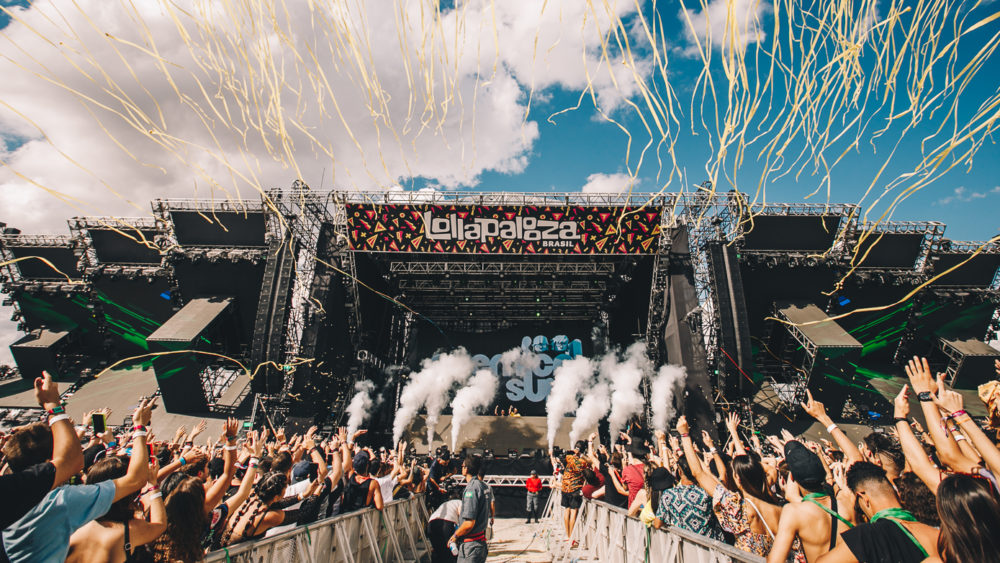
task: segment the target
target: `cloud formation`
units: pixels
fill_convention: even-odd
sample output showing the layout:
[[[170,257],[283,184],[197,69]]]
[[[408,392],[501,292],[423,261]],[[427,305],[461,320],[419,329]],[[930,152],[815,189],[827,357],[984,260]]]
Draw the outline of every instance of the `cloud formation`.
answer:
[[[970,191],[964,186],[959,186],[954,189],[951,195],[940,199],[933,203],[936,205],[948,205],[954,202],[961,202],[966,203],[985,198],[992,194],[1000,194],[1000,186],[994,186],[991,190],[979,192],[975,191]]]
[[[709,46],[718,50],[728,50],[743,51],[749,43],[761,43],[768,37],[762,26],[762,18],[773,11],[772,5],[761,0],[709,0],[702,10],[690,8],[682,9],[679,16],[685,31],[687,42],[681,49],[682,54],[689,57],[697,57]]]
[[[604,173],[595,173],[588,176],[585,185],[580,189],[584,193],[620,193],[626,191],[636,183],[636,179],[627,174],[623,173],[606,174]]]

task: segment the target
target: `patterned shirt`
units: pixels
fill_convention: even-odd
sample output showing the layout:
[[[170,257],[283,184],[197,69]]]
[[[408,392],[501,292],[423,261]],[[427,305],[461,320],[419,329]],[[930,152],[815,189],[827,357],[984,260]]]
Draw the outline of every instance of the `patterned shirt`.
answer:
[[[574,493],[578,491],[582,488],[584,480],[583,471],[587,464],[583,457],[571,454],[566,456],[565,468],[561,484],[561,491],[564,493]]]
[[[717,485],[713,498],[713,508],[723,529],[735,536],[735,547],[747,552],[764,557],[767,556],[773,543],[773,537],[768,533],[759,534],[752,532],[743,499],[740,495],[727,490],[722,485]]]
[[[656,515],[663,523],[705,536],[711,539],[723,541],[723,533],[712,512],[712,498],[700,487],[696,485],[680,485],[663,491]]]

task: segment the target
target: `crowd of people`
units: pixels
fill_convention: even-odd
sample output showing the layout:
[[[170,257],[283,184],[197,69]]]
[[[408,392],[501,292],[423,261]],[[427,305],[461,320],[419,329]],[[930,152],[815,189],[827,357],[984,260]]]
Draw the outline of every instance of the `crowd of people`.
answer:
[[[92,412],[76,425],[65,411],[57,385],[47,373],[33,384],[36,401],[47,413],[47,421],[24,425],[0,437],[1,562],[186,562],[202,560],[207,552],[269,535],[323,518],[369,507],[381,510],[386,502],[425,492],[426,474],[411,455],[408,460],[405,441],[394,450],[361,448],[355,442],[364,429],[349,437],[343,427],[331,436],[319,438],[315,426],[301,435],[286,436],[283,430],[241,433],[238,420],[227,419],[220,435],[195,444],[206,427],[203,421],[189,431],[181,426],[170,440],[158,440],[149,430],[156,398],[140,400],[127,427],[95,431]]]
[[[1000,474],[1000,453],[995,442],[997,428],[981,429],[964,408],[962,395],[946,386],[942,373],[935,378],[925,358],[913,358],[905,368],[909,381],[894,400],[894,426],[871,432],[857,445],[833,422],[824,405],[810,394],[802,409],[824,427],[831,440],[807,441],[782,430],[782,436],[743,435],[740,417],[731,414],[724,419],[729,439],[719,448],[708,431],[693,435],[686,417],[677,419],[675,436],[659,431],[644,439],[641,432],[624,433],[610,449],[597,442],[595,433],[559,458],[553,456],[566,535],[570,539],[583,498],[618,506],[650,527],[672,526],[724,542],[773,562],[916,562],[977,563],[1000,562],[1000,497],[997,479]],[[910,415],[910,394],[916,395],[927,426],[926,432]]]

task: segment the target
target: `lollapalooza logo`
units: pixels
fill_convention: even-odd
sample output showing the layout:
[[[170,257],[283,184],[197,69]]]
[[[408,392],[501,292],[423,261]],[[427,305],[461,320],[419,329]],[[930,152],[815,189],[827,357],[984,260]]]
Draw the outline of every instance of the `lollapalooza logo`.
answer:
[[[582,355],[582,342],[578,339],[571,340],[565,335],[556,335],[551,340],[543,335],[533,337],[527,336],[522,337],[521,349],[524,353],[522,357],[530,359],[530,363],[520,362],[514,366],[515,373],[503,373],[508,368],[501,363],[502,354],[496,354],[491,357],[481,354],[474,355],[472,359],[476,364],[476,369],[487,368],[503,380],[507,399],[512,402],[524,401],[541,402],[545,401],[550,391],[554,372],[564,361]]]
[[[507,220],[489,218],[471,217],[466,213],[451,213],[443,217],[434,217],[430,211],[425,211],[422,215],[426,239],[434,241],[479,241],[485,243],[489,237],[512,240],[540,241],[542,247],[557,246],[572,246],[572,241],[581,240],[577,221],[566,221],[548,220],[527,216],[512,216]]]

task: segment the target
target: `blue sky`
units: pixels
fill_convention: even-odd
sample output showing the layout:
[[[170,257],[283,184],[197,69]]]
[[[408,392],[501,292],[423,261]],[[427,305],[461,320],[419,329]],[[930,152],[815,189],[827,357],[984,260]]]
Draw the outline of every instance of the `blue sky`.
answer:
[[[580,93],[555,86],[535,94],[529,119],[537,123],[540,133],[530,150],[527,167],[515,175],[486,170],[480,176],[475,191],[578,191],[593,173],[625,173],[625,137],[617,127],[598,118],[588,96],[580,109],[559,115],[553,124],[546,121],[552,113],[574,105]],[[997,235],[1000,224],[996,217],[1000,204],[1000,155],[995,144],[987,141],[977,155],[971,169],[957,168],[900,205],[894,217],[898,220],[938,220],[949,224],[945,236],[959,240],[981,240]],[[873,154],[871,147],[863,143],[861,151],[846,157],[833,173],[831,202],[857,202],[900,132],[894,129],[882,138]],[[688,175],[688,185],[675,181],[669,190],[689,189],[706,178],[703,167],[709,153],[705,137],[692,137],[689,130],[677,147],[678,159]],[[808,200],[804,197],[817,186],[820,177],[805,173],[799,178],[789,175],[767,186],[767,199],[773,202],[826,201],[826,193],[821,193]],[[887,177],[906,172],[917,160],[920,139],[931,132],[939,122],[940,114],[918,125],[899,148]],[[679,50],[671,53],[672,82],[685,100],[681,108],[686,113],[690,87],[700,67],[700,62],[682,56]],[[987,71],[979,74],[964,94],[968,101],[960,110],[966,112],[996,91],[995,75]],[[756,186],[761,165],[750,155],[737,173],[736,180],[745,192]],[[679,46],[685,44],[684,30],[672,4],[660,14],[668,35],[677,38],[672,43]],[[656,160],[651,153],[639,173],[638,191],[658,190]],[[640,123],[630,111],[618,110],[613,114],[637,136],[632,150],[635,156],[645,141]],[[968,37],[961,55],[969,57],[994,30],[992,26]],[[409,187],[419,187],[435,183],[427,178],[404,179],[399,183]],[[6,135],[4,141],[8,151],[18,148],[24,140]],[[3,6],[27,6],[28,0],[0,0]],[[8,23],[5,16],[0,15],[0,29]],[[765,13],[764,28],[770,26]],[[751,44],[748,48],[751,52],[759,47]],[[728,186],[720,184],[720,190],[729,190]],[[682,130],[687,119],[686,115],[682,118]],[[988,6],[979,10],[986,15]],[[717,73],[716,80],[725,79]]]

